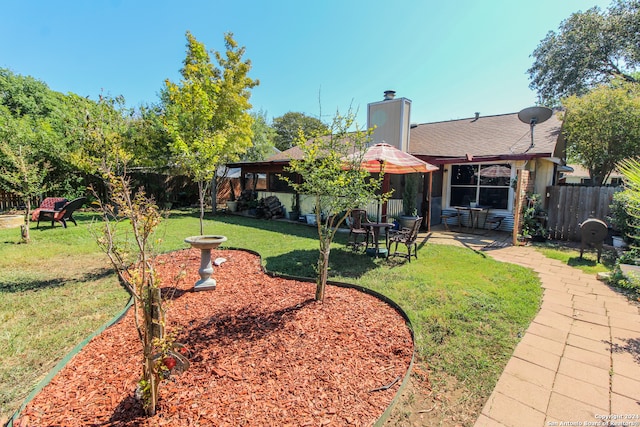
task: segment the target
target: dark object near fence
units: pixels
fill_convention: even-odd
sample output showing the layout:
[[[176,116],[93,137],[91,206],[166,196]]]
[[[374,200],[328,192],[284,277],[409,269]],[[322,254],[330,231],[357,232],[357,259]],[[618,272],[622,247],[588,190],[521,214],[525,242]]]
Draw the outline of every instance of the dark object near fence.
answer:
[[[608,226],[601,220],[593,218],[589,218],[580,224],[581,234],[581,245],[580,258],[582,258],[584,249],[590,246],[594,246],[597,250],[597,262],[600,262],[603,244],[604,239],[608,236]]]

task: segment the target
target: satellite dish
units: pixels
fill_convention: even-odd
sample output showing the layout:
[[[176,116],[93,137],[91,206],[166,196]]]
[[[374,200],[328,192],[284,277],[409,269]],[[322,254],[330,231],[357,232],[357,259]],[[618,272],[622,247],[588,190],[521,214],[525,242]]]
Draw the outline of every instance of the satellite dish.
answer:
[[[535,106],[533,107],[529,107],[522,110],[518,113],[519,120],[527,124],[534,125],[538,123],[542,123],[550,118],[553,112],[550,108],[539,106]]]
[[[520,121],[530,125],[531,135],[531,144],[527,151],[534,147],[534,137],[533,133],[535,125],[543,122],[549,119],[554,112],[549,108],[540,106],[535,106],[533,107],[529,107],[522,110],[518,113],[518,117]]]

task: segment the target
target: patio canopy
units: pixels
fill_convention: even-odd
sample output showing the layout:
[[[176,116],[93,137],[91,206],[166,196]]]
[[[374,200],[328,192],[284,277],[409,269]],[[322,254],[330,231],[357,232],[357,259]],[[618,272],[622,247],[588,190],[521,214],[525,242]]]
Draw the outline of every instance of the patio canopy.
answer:
[[[397,174],[424,173],[430,173],[439,170],[439,167],[435,166],[397,148],[387,143],[377,143],[367,148],[362,159],[361,167],[372,173]],[[389,191],[389,178],[385,177],[382,184],[382,191],[385,193]],[[381,214],[384,219],[387,215],[387,202],[385,201],[382,206],[382,210]],[[428,196],[431,200],[431,178],[429,181]],[[430,229],[430,221],[426,220],[427,228]],[[428,210],[428,218],[431,210],[429,205]]]
[[[438,167],[428,163],[387,143],[377,143],[366,150],[361,164],[363,168],[370,172],[380,172],[384,166],[384,173],[393,174],[424,173],[432,172],[438,170]]]

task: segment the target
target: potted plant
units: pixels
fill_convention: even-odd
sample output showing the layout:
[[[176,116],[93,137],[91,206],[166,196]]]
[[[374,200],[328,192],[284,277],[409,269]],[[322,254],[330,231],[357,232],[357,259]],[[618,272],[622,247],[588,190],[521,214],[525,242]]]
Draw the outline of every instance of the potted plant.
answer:
[[[296,194],[293,194],[291,198],[291,210],[289,213],[289,219],[293,221],[298,221],[300,216],[300,209],[298,203],[298,199]]]
[[[227,209],[228,207],[229,212],[236,212],[237,210],[238,202],[235,200],[227,200],[226,203]]]
[[[522,237],[531,241],[542,242],[548,238],[548,231],[545,226],[546,224],[546,212],[543,210],[542,205],[541,196],[538,194],[531,194],[527,196],[527,202],[523,208]]]
[[[420,175],[419,173],[405,174],[405,183],[403,191],[403,215],[398,217],[398,221],[401,227],[411,227],[411,226],[417,217],[417,198]]]

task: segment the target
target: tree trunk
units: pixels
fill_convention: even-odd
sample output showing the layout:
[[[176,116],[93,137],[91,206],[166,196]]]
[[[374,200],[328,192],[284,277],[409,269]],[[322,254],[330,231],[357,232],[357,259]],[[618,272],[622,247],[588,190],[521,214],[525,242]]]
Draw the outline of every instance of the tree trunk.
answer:
[[[204,184],[202,180],[199,180],[198,183],[199,200],[200,210],[200,235],[204,235],[203,227],[204,211]]]
[[[146,387],[148,388],[143,399],[149,399],[143,403],[147,416],[155,416],[158,397],[158,392],[159,379],[154,369],[155,361],[154,361],[151,353],[153,349],[145,349],[145,353],[149,353],[145,356],[143,378],[146,383]]]
[[[25,244],[30,242],[30,234],[29,223],[30,219],[31,211],[30,201],[28,197],[25,200],[26,211],[25,214],[25,219],[24,223],[21,227],[21,234],[22,240]]]
[[[218,179],[215,175],[214,177],[211,181],[211,188],[212,210],[212,214],[216,214],[217,210],[217,199],[218,183]]]
[[[158,397],[158,388],[161,380],[156,368],[156,361],[154,358],[154,339],[162,340],[164,336],[164,312],[162,308],[162,300],[160,288],[150,288],[148,292],[148,302],[145,303],[144,313],[146,330],[144,346],[144,358],[143,379],[146,383],[148,390],[145,394],[145,410],[148,416],[153,416],[156,412]]]
[[[318,266],[318,272],[317,285],[315,299],[317,301],[322,301],[324,300],[326,284],[327,283],[329,262],[330,248],[330,242],[321,241],[321,248],[319,253]]]
[[[152,340],[156,338],[161,339],[164,337],[164,332],[165,316],[164,311],[162,307],[162,301],[161,290],[158,288],[153,288],[150,290],[151,298],[151,330],[151,336]]]

